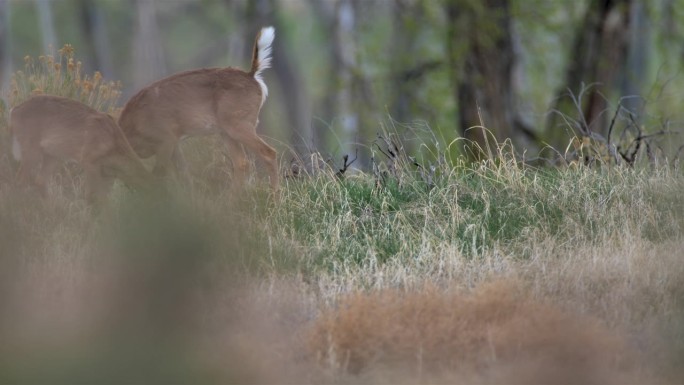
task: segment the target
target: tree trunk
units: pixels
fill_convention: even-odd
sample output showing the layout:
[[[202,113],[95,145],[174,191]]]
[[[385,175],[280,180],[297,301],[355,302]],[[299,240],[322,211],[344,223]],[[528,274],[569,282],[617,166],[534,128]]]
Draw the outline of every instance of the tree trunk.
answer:
[[[156,8],[153,0],[136,0],[137,20],[134,51],[134,74],[133,78],[136,90],[157,79],[166,73],[166,69],[162,44],[159,34],[158,26],[156,18]]]
[[[340,74],[343,68],[342,57],[342,48],[338,37],[340,32],[339,13],[339,3],[323,2],[316,0],[310,0],[310,4],[313,8],[327,42],[325,54],[329,57],[326,69],[324,93],[321,99],[317,103],[316,109],[317,113],[312,123],[312,132],[314,147],[316,151],[326,154],[330,151],[329,135],[334,129],[334,122],[340,111],[338,106],[339,94],[341,90],[341,83]]]
[[[111,79],[114,77],[113,68],[113,63],[111,53],[111,46],[108,37],[106,25],[106,19],[101,8],[96,3],[91,0],[80,0],[78,6],[81,34],[85,40],[85,45],[84,50],[86,53],[85,57],[93,58],[89,66],[86,63],[86,72],[92,72],[97,69],[103,74],[105,78]]]
[[[40,29],[42,37],[43,51],[46,54],[52,53],[62,47],[56,47],[56,42],[57,42],[51,5],[49,0],[35,0],[40,22]]]
[[[512,137],[515,120],[513,109],[512,72],[514,61],[514,55],[511,36],[512,31],[511,24],[510,4],[508,0],[489,0],[481,1],[453,0],[449,2],[447,15],[449,20],[449,57],[454,73],[452,77],[459,110],[459,122],[461,134],[472,143],[467,154],[473,159],[477,160],[494,155],[496,143]]]
[[[354,78],[351,70],[357,67],[357,63],[355,54],[356,48],[356,42],[354,34],[356,19],[356,12],[351,0],[341,0],[337,4],[338,8],[335,15],[337,19],[336,22],[337,26],[334,44],[338,46],[339,62],[340,66],[339,71],[339,89],[337,93],[337,106],[339,113],[339,118],[342,129],[342,152],[347,153],[353,152],[355,145],[361,140],[360,135],[360,122],[361,118],[354,104]]]
[[[312,151],[311,134],[309,114],[307,105],[308,101],[306,94],[306,90],[299,70],[296,63],[292,59],[292,55],[286,51],[285,35],[282,28],[277,29],[281,31],[280,36],[280,40],[274,42],[273,50],[274,60],[273,70],[280,84],[282,101],[285,105],[290,129],[290,142],[293,147],[296,154],[301,157],[305,156]]]
[[[353,154],[355,150],[355,144],[360,138],[360,118],[358,109],[354,102],[354,91],[356,83],[351,69],[356,68],[356,40],[354,34],[356,26],[356,11],[352,0],[342,0],[334,2],[320,2],[316,0],[310,1],[315,7],[317,16],[319,17],[327,39],[328,70],[326,78],[326,91],[318,110],[321,115],[314,123],[314,141],[319,151],[324,151],[329,131],[333,133],[338,123],[341,128],[341,134],[336,136],[339,141],[339,150],[344,154]]]
[[[603,0],[599,1],[591,1],[587,9],[583,24],[578,30],[572,50],[569,56],[570,60],[567,72],[565,85],[557,92],[556,103],[547,125],[547,137],[556,149],[567,145],[568,137],[565,133],[571,128],[577,135],[588,136],[593,131],[604,135],[607,128],[607,96],[616,86],[619,74],[624,72],[625,60],[629,39],[628,32],[632,0]],[[566,121],[576,122],[569,128]]]
[[[364,147],[372,145],[375,135],[380,132],[379,122],[381,113],[378,108],[371,84],[367,76],[361,60],[360,50],[357,46],[362,40],[361,32],[364,27],[356,25],[369,21],[363,17],[376,14],[378,4],[361,0],[345,0],[340,5],[346,8],[340,9],[340,41],[343,57],[342,62],[344,66],[343,75],[349,77],[349,83],[342,86],[343,96],[341,107],[343,112],[346,104],[351,112],[347,130],[353,146],[347,153],[355,152],[359,146]],[[367,151],[359,151],[357,165],[363,168],[369,168],[371,163],[371,154]]]
[[[629,36],[627,49],[625,70],[622,74],[620,84],[621,95],[632,96],[640,95],[642,91],[644,74],[647,72],[649,51],[648,51],[651,40],[651,33],[650,22],[646,11],[645,6],[641,0],[633,0],[632,6],[629,12]],[[643,114],[643,108],[644,102],[638,98],[626,98],[622,103],[623,106],[634,113],[638,120]]]
[[[248,60],[251,59],[252,40],[255,36],[248,36],[249,31],[247,31],[247,26],[249,23],[240,22],[246,13],[244,2],[237,2],[230,0],[226,0],[225,5],[228,13],[236,24],[231,34],[227,37],[228,41],[228,56],[231,61],[234,60],[236,64],[239,63],[244,63],[245,67],[249,65]]]
[[[5,95],[9,89],[9,85],[12,71],[10,24],[10,3],[6,0],[0,0],[0,94]]]
[[[420,34],[427,22],[424,11],[425,1],[403,0],[397,0],[391,9],[392,15],[392,33],[391,52],[392,58],[390,70],[392,74],[389,86],[390,100],[390,112],[392,119],[401,122],[406,122],[416,118],[416,114],[422,114],[417,97],[416,88],[420,86],[418,82],[430,72],[439,68],[442,63],[419,56],[421,45]]]

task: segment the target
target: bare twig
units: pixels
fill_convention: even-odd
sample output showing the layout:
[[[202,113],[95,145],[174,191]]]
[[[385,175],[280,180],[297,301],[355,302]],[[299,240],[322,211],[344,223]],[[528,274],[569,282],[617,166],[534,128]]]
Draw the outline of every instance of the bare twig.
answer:
[[[343,177],[343,176],[350,166],[357,160],[358,156],[358,147],[355,152],[355,158],[348,162],[349,158],[348,154],[343,155],[343,164],[342,168],[337,171],[336,176],[339,177]]]

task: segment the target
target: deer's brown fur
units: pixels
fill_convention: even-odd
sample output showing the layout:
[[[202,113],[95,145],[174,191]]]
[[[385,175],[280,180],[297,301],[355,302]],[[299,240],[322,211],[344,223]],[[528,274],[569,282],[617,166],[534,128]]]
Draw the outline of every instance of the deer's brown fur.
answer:
[[[147,171],[113,118],[75,100],[57,96],[35,96],[12,109],[10,116],[10,128],[13,138],[13,152],[20,164],[18,180],[38,185],[45,194],[48,179],[58,166],[69,160],[76,161],[83,169],[85,173],[87,198],[92,202],[101,201],[110,188],[114,178],[118,178],[128,185],[137,188],[149,188],[152,183],[152,175]]]
[[[174,160],[178,162],[182,160],[179,150],[179,141],[190,136],[220,133],[227,144],[234,168],[235,185],[241,185],[248,165],[242,146],[252,151],[268,165],[272,187],[277,190],[278,180],[276,151],[259,137],[256,132],[259,112],[268,91],[259,74],[270,65],[270,47],[273,36],[273,28],[264,28],[256,38],[251,71],[247,72],[233,68],[208,68],[181,72],[153,83],[141,90],[127,102],[119,119],[119,124],[136,152],[142,158],[156,156],[154,174],[165,175]]]

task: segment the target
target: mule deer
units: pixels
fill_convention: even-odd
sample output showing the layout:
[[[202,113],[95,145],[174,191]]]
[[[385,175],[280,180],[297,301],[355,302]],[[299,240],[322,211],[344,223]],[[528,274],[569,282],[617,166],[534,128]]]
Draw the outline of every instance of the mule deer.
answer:
[[[58,165],[67,160],[73,160],[80,164],[85,173],[87,198],[92,203],[98,203],[109,190],[114,178],[118,178],[128,185],[135,188],[147,189],[152,186],[153,175],[147,171],[113,118],[77,101],[63,97],[43,95],[34,97],[13,108],[10,113],[10,128],[13,139],[13,155],[20,165],[17,177],[22,182],[31,182],[41,188],[43,193],[47,193],[47,181]]]
[[[158,175],[166,174],[172,162],[182,163],[179,145],[180,140],[191,136],[220,133],[228,147],[234,170],[235,187],[243,183],[248,163],[242,145],[255,153],[268,165],[271,185],[275,191],[278,187],[278,171],[275,150],[261,139],[256,132],[259,112],[269,92],[261,73],[271,65],[271,45],[275,34],[272,26],[261,29],[255,40],[252,59],[251,70],[247,72],[234,68],[209,68],[192,70],[176,74],[153,83],[142,89],[127,102],[119,119],[119,124],[136,152],[142,158],[157,156],[153,172]]]

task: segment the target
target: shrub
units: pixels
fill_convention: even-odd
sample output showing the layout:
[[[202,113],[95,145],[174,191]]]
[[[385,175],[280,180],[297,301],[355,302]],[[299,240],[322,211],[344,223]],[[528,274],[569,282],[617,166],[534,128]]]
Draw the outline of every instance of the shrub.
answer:
[[[389,373],[402,376],[403,380],[432,383],[437,379],[484,379],[486,383],[611,383],[630,370],[632,359],[625,343],[594,319],[564,312],[554,306],[532,299],[515,281],[499,280],[478,286],[472,293],[448,293],[432,287],[412,292],[389,290],[351,295],[342,300],[337,308],[325,312],[316,322],[310,345],[321,361],[335,370],[373,377],[379,369],[383,378]]]
[[[17,71],[12,78],[9,100],[9,108],[14,107],[34,95],[43,94],[62,96],[77,100],[95,109],[103,112],[114,113],[116,109],[122,86],[120,82],[105,81],[98,70],[93,75],[82,74],[82,62],[74,58],[75,49],[69,44],[65,44],[58,52],[58,57],[51,54],[41,55],[36,59],[27,55],[24,59],[24,70]]]

